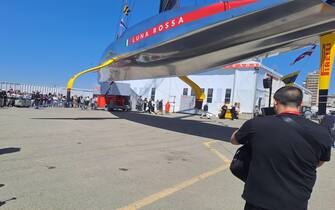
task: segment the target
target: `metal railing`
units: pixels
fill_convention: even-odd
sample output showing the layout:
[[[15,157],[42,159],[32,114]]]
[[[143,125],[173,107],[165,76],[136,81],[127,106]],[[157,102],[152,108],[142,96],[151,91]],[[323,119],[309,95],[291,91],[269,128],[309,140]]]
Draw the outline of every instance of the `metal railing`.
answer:
[[[61,94],[65,95],[66,93],[67,88],[65,87],[36,85],[32,84],[25,84],[13,82],[8,82],[0,81],[0,90],[3,89],[7,91],[11,89],[14,90],[18,90],[23,93],[41,92],[39,93],[43,94],[47,94],[49,93],[56,94]],[[75,88],[73,91],[74,95],[87,96],[93,96],[93,89],[82,89]]]

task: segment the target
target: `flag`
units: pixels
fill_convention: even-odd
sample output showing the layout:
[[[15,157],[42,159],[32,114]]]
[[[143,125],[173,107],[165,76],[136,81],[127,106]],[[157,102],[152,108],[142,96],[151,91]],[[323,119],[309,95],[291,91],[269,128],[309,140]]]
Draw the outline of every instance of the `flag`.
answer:
[[[120,28],[123,28],[125,31],[127,28],[127,27],[123,19],[123,17],[120,21]]]
[[[293,86],[296,80],[300,73],[300,71],[295,71],[297,72],[294,72],[283,77],[281,79],[285,84],[285,85],[289,86]]]
[[[314,44],[311,49],[310,49],[302,54],[298,57],[297,57],[293,63],[290,64],[293,65],[303,59],[308,56],[311,56],[313,53],[316,47],[316,45]]]
[[[129,6],[127,5],[125,5],[123,9],[123,13],[127,16],[129,15],[130,11]]]

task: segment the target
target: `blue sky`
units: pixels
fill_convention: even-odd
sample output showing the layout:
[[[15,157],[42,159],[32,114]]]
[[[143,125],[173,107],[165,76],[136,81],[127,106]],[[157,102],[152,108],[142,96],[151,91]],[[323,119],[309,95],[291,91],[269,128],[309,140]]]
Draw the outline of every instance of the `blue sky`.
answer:
[[[0,81],[5,81],[46,85],[66,86],[68,79],[78,72],[87,68],[92,67],[99,63],[103,51],[115,39],[115,34],[119,27],[119,16],[124,0],[101,0],[97,1],[87,0],[0,0]],[[319,48],[312,56],[293,66],[289,64],[305,50],[299,50],[263,60],[264,64],[275,69],[282,74],[286,74],[298,70],[302,71],[297,82],[302,83],[308,72],[319,69]],[[159,0],[130,0],[135,2],[129,24],[132,25],[157,13]],[[82,88],[93,88],[98,80],[95,72],[84,76],[76,81],[75,87]]]

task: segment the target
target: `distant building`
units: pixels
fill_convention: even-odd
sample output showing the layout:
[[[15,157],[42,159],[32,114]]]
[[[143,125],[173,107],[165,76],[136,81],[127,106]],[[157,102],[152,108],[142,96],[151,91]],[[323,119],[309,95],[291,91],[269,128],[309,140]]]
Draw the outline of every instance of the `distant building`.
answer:
[[[315,71],[308,74],[305,82],[304,83],[304,87],[310,91],[311,91],[312,95],[312,106],[316,106],[318,105],[318,101],[319,83],[319,72],[317,71]]]
[[[327,103],[327,107],[331,108],[335,108],[335,95],[328,95]]]

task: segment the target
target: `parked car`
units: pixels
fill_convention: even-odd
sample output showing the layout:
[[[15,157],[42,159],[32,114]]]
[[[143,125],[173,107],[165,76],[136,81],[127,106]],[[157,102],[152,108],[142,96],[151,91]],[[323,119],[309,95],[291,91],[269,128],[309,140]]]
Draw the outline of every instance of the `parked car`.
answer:
[[[106,107],[108,111],[113,111],[117,110],[126,111],[131,111],[130,97],[128,96],[121,96],[110,95],[106,96],[107,107]]]

